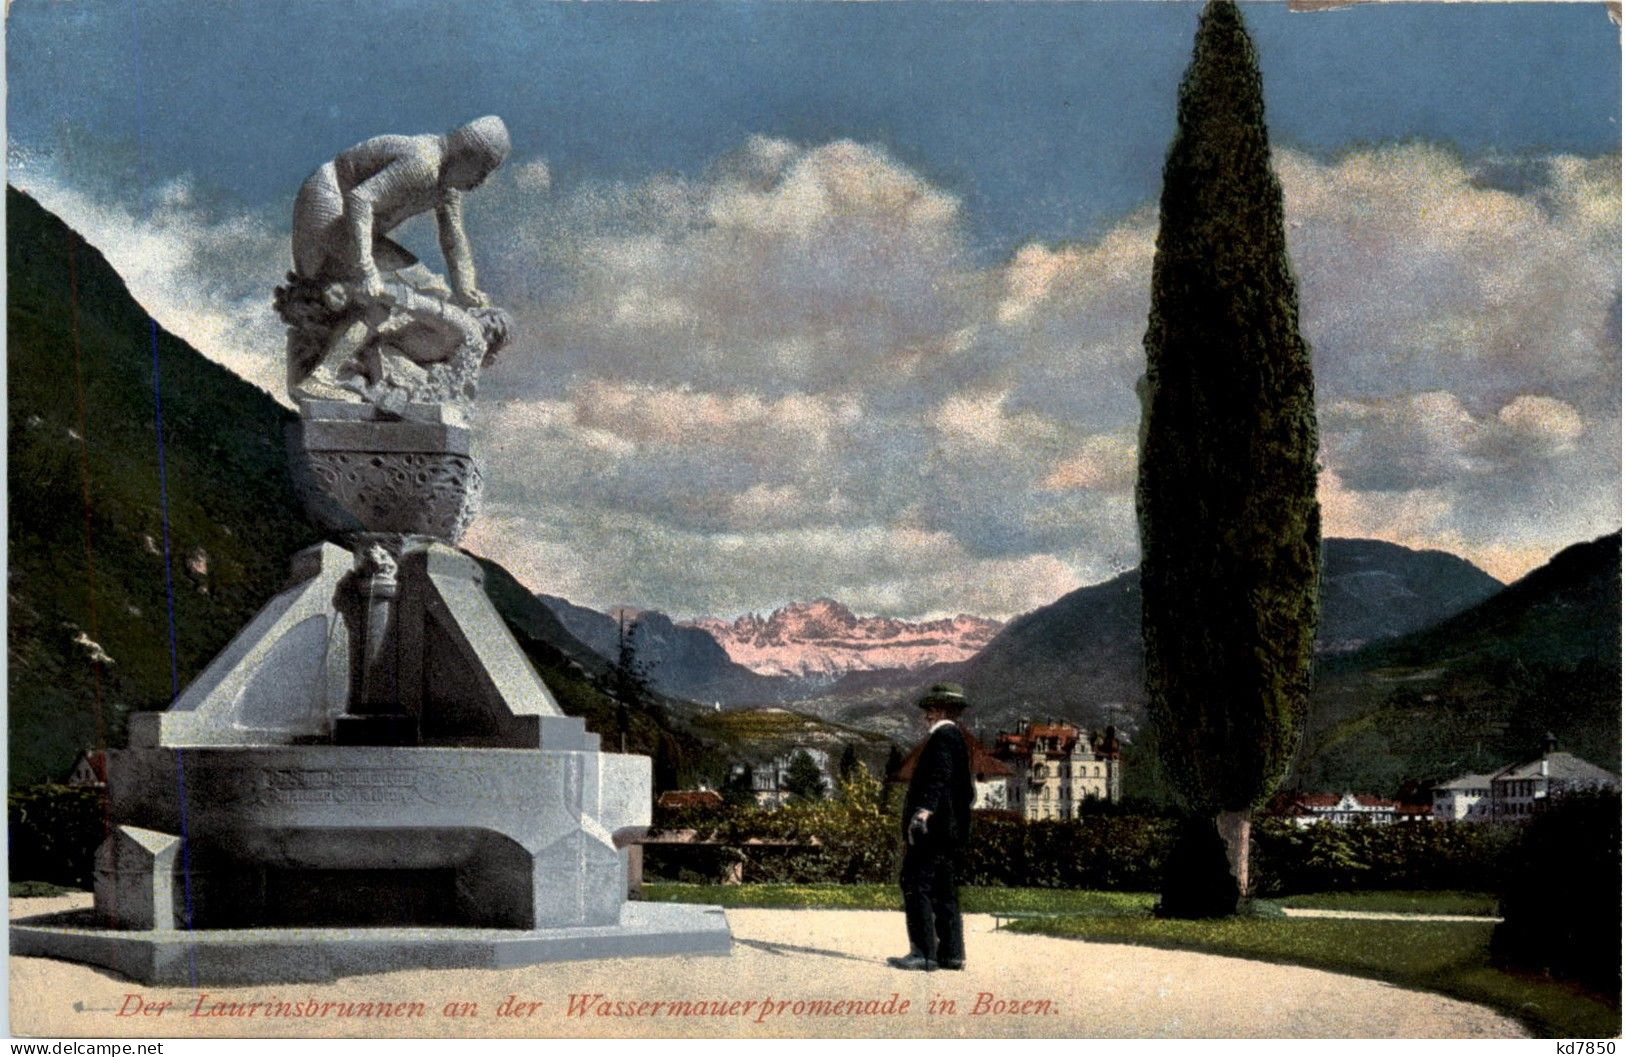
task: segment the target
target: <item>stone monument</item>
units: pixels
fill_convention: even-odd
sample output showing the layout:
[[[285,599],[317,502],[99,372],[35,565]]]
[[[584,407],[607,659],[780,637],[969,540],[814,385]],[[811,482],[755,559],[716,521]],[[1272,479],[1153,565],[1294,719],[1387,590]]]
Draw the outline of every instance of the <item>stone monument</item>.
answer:
[[[484,595],[479,565],[454,547],[476,513],[482,480],[469,417],[479,371],[505,344],[511,320],[479,291],[462,220],[462,199],[507,157],[509,136],[500,118],[484,117],[445,136],[376,136],[344,152],[305,181],[293,210],[293,270],[275,300],[288,329],[288,389],[301,411],[288,442],[296,488],[328,540],[295,556],[289,582],[165,712],[132,716],[128,748],[109,754],[112,831],[97,853],[94,911],[13,924],[12,951],[91,962],[151,984],[289,982],[409,967],[482,967],[611,955],[728,952],[731,934],[719,908],[628,902],[624,842],[649,826],[651,778],[647,757],[605,753],[580,720],[563,714]],[[387,236],[404,219],[433,210],[449,277],[437,276]]]

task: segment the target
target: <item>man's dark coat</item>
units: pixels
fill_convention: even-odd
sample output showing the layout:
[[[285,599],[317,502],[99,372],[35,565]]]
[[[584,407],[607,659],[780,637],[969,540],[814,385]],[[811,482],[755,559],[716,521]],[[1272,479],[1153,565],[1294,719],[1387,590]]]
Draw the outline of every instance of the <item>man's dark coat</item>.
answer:
[[[962,966],[965,956],[962,922],[957,899],[956,861],[967,843],[974,792],[968,746],[963,731],[954,723],[938,727],[929,737],[920,754],[906,794],[902,822],[904,838],[908,841],[911,823],[920,809],[931,812],[923,835],[916,828],[904,858],[901,883],[911,951],[931,961]]]
[[[944,851],[962,849],[968,841],[971,807],[974,801],[974,785],[971,773],[969,750],[963,731],[955,723],[938,727],[928,738],[925,747],[917,761],[906,793],[902,824],[905,840],[908,834],[909,823],[921,808],[931,812],[925,842]]]

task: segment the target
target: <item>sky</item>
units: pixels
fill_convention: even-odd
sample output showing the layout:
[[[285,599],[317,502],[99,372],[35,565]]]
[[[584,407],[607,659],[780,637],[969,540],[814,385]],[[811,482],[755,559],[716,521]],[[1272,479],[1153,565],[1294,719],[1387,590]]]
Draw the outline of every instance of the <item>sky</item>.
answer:
[[[485,507],[464,545],[501,562],[533,588],[599,608],[621,605],[724,617],[824,595],[887,616],[1016,615],[1137,563],[1133,502],[1137,400],[1161,169],[1200,7],[1180,2],[917,4],[184,3],[177,0],[13,0],[7,22],[8,177],[100,247],[158,322],[282,400],[282,333],[269,294],[288,267],[287,222],[293,194],[307,173],[352,143],[383,132],[442,131],[483,113],[500,114],[513,132],[514,155],[465,209],[482,287],[518,321],[514,341],[482,379],[479,432],[487,460]],[[1326,532],[1453,551],[1509,582],[1564,547],[1620,527],[1620,38],[1600,4],[1416,4],[1295,13],[1278,4],[1243,6],[1259,55],[1304,327],[1315,355]],[[402,239],[436,264],[432,223],[420,217]]]

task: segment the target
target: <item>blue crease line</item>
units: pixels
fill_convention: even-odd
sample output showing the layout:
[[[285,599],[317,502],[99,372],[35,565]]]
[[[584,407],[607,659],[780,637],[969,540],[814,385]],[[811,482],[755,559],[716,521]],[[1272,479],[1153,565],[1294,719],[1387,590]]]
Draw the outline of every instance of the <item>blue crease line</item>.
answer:
[[[155,435],[163,537],[163,556],[171,682],[171,705],[180,692],[171,545],[171,532],[163,428],[161,370],[157,321],[149,313],[148,318],[153,380]],[[131,0],[132,32],[131,36],[133,96],[136,114],[136,148],[138,171],[139,214],[147,219],[144,91],[141,70],[139,0]],[[190,862],[190,843],[187,824],[184,761],[184,750],[176,749],[176,757],[183,884],[185,899],[185,929],[191,933],[194,923]],[[188,944],[189,981],[193,987],[197,987],[196,946]]]

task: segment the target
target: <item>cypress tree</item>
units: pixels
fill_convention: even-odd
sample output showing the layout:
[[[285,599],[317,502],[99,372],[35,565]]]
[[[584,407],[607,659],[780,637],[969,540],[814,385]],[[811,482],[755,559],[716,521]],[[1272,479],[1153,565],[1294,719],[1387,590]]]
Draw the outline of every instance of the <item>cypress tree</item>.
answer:
[[[1288,260],[1280,187],[1272,171],[1256,54],[1234,2],[1212,0],[1201,17],[1192,60],[1180,89],[1177,132],[1166,160],[1148,326],[1137,491],[1142,562],[1143,630],[1148,707],[1165,771],[1190,814],[1210,819],[1221,837],[1233,888],[1215,904],[1212,894],[1164,892],[1165,914],[1229,913],[1246,894],[1250,814],[1277,786],[1296,748],[1307,699],[1317,612],[1321,530],[1315,484],[1317,440],[1310,352],[1299,331],[1296,289]],[[1184,876],[1212,878],[1212,872],[1186,871]]]

